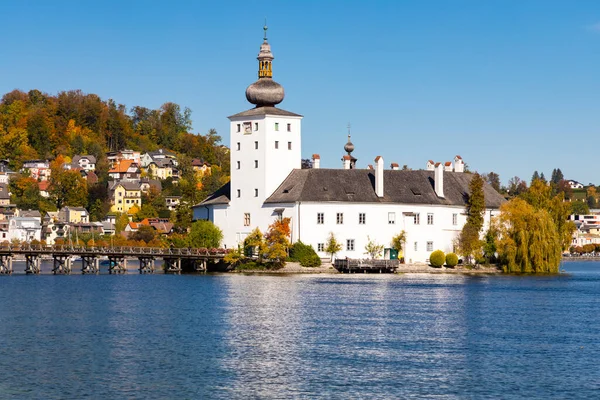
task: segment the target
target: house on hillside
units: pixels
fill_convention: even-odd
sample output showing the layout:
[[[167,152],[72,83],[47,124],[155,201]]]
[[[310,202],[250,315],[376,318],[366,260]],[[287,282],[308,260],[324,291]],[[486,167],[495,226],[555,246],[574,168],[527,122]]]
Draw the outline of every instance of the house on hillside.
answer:
[[[90,217],[89,213],[85,208],[81,207],[69,207],[65,206],[58,211],[58,219],[63,222],[66,222],[71,224],[78,223],[88,223]]]
[[[573,189],[583,189],[584,187],[585,186],[581,183],[577,181],[573,180],[567,180],[567,182],[570,188]]]
[[[179,205],[181,201],[181,196],[166,196],[165,199],[166,208],[170,211],[172,211],[176,209]]]
[[[156,179],[163,180],[171,178],[176,182],[179,178],[179,171],[176,163],[173,159],[167,158],[162,159],[156,159],[151,161],[145,168],[149,176]]]
[[[109,195],[111,202],[111,211],[116,212],[127,213],[134,206],[141,208],[142,203],[141,198],[141,193],[140,184],[138,183],[126,181],[121,181],[117,182],[111,182],[109,186]]]
[[[107,154],[107,158],[110,168],[113,168],[116,164],[122,160],[130,160],[139,165],[141,161],[141,156],[139,151],[135,151],[127,149],[122,149],[124,150],[109,152]]]
[[[9,220],[8,235],[8,241],[17,240],[24,242],[30,242],[34,240],[41,241],[41,223],[39,218],[31,217],[14,217]]]
[[[22,167],[22,171],[28,173],[33,178],[41,181],[48,180],[51,174],[50,166],[50,162],[47,160],[29,160],[24,162]]]
[[[110,169],[108,173],[111,178],[116,181],[126,180],[127,181],[139,181],[141,177],[141,171],[139,167],[139,164],[131,160],[121,160],[114,165],[114,167]]]
[[[162,148],[155,151],[151,151],[143,154],[141,157],[141,164],[142,168],[147,168],[149,164],[153,161],[168,160],[172,160],[174,166],[178,166],[177,155],[173,152]]]
[[[45,198],[49,198],[50,196],[49,191],[50,181],[46,180],[44,181],[39,181],[38,184],[39,191],[41,196]]]
[[[196,158],[194,158],[191,163],[193,169],[198,177],[201,178],[206,175],[210,175],[211,171],[211,165],[208,163]]]
[[[6,206],[10,205],[10,196],[9,187],[7,183],[0,183],[0,206]]]
[[[80,168],[87,172],[95,171],[96,167],[96,157],[92,155],[75,155],[72,160],[71,165],[72,169]]]

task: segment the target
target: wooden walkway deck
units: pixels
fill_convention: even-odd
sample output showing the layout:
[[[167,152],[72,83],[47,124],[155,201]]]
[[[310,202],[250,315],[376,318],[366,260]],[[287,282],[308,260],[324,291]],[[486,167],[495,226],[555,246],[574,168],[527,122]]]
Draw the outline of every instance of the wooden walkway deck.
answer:
[[[364,260],[360,259],[336,259],[334,263],[335,269],[342,273],[393,273],[399,268],[399,260],[384,260],[368,259]]]

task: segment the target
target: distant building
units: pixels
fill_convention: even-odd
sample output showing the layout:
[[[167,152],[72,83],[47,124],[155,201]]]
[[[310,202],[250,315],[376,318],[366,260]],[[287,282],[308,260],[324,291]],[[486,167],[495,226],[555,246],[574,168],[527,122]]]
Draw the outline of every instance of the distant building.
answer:
[[[50,196],[49,191],[50,181],[46,180],[44,181],[40,181],[38,182],[38,186],[40,193],[41,196],[45,198],[49,198]]]
[[[171,211],[175,210],[179,205],[181,200],[181,196],[166,196],[165,199],[165,203],[168,210]]]
[[[199,159],[196,158],[191,161],[192,168],[196,173],[197,176],[201,178],[202,177],[206,175],[210,175],[211,171],[211,166],[210,164]]]
[[[58,220],[72,224],[79,223],[89,223],[89,213],[85,208],[81,207],[69,207],[65,206],[59,210],[58,215]]]
[[[42,180],[40,181],[48,180],[51,174],[50,166],[50,162],[47,160],[28,160],[23,163],[22,171],[29,173],[31,177],[37,180]]]
[[[122,181],[120,180],[131,181],[139,181],[141,177],[141,172],[139,166],[139,164],[131,160],[121,160],[114,165],[114,167],[110,169],[108,173],[111,178],[116,181]]]
[[[9,187],[7,183],[0,183],[0,206],[6,206],[10,205],[10,196]]]
[[[129,212],[130,208],[134,206],[141,208],[142,203],[141,200],[141,191],[139,183],[124,181],[119,182],[112,182],[109,186],[109,192],[112,206],[111,207],[111,211],[125,213]]]
[[[122,160],[130,160],[139,165],[141,160],[140,152],[127,149],[124,149],[120,151],[111,152],[107,153],[107,159],[109,163],[110,168],[113,168],[116,164]]]
[[[80,168],[87,172],[95,171],[96,167],[96,157],[92,155],[77,155],[72,158],[71,166],[73,169]]]
[[[141,164],[142,168],[147,168],[149,164],[153,161],[168,160],[173,160],[173,165],[178,166],[177,158],[175,153],[165,149],[158,149],[158,150],[145,153],[141,156]]]
[[[584,187],[585,186],[581,183],[577,181],[573,180],[567,180],[567,184],[568,183],[570,188],[573,189],[583,189]]]
[[[8,241],[17,240],[24,242],[30,242],[34,240],[41,241],[41,223],[39,218],[29,217],[15,217],[9,220],[8,235]]]

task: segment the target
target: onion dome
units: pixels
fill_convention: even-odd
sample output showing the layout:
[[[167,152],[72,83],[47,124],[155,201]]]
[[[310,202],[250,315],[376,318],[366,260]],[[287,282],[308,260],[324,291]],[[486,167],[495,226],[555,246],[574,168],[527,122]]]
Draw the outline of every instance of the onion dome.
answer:
[[[353,144],[350,139],[350,134],[348,134],[348,142],[345,144],[344,149],[350,156],[352,152],[353,152],[355,148]]]
[[[273,106],[283,101],[284,97],[284,91],[283,87],[272,79],[272,61],[274,58],[271,52],[270,44],[268,43],[266,33],[268,28],[265,24],[264,29],[264,39],[261,45],[257,60],[259,61],[258,80],[250,85],[246,90],[246,97],[248,101],[258,107]]]

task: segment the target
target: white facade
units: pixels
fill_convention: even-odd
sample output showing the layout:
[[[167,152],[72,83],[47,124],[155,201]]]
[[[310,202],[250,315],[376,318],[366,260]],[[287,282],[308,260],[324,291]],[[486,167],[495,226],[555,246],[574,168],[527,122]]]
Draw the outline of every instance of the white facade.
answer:
[[[227,225],[227,229],[223,229],[224,235],[224,243],[229,247],[236,247],[257,226],[263,231],[273,222],[273,208],[263,206],[264,202],[293,170],[301,167],[301,116],[284,116],[268,115],[230,117],[231,158],[231,200],[228,209],[214,209],[215,224],[219,220]]]
[[[34,240],[41,241],[41,226],[39,218],[31,217],[14,217],[9,221],[8,236],[9,241],[16,239],[22,242],[30,242]]]

